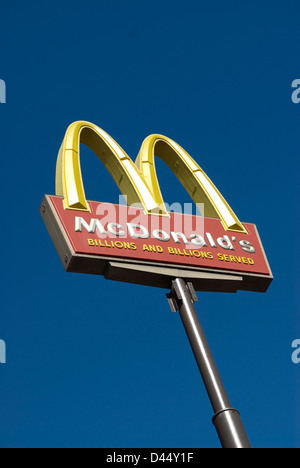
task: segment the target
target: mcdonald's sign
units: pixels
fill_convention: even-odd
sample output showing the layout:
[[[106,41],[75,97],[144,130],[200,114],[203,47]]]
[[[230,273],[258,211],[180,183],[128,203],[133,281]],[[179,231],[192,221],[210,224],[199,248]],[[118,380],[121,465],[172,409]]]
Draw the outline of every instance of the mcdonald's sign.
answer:
[[[91,123],[80,121],[70,124],[58,153],[56,175],[56,195],[45,195],[40,212],[66,271],[102,275],[109,279],[165,288],[169,288],[173,279],[180,277],[193,282],[195,289],[201,291],[219,291],[234,292],[244,290],[266,292],[273,278],[266,256],[255,225],[241,222],[213,183],[193,158],[173,140],[161,135],[150,135],[143,143],[135,163],[118,144],[102,129]],[[91,201],[86,200],[80,164],[80,143],[87,145],[96,154],[118,186],[128,205]],[[163,199],[158,180],[155,165],[155,155],[163,160],[177,177],[201,212],[202,217],[186,214],[180,210],[171,210]]]

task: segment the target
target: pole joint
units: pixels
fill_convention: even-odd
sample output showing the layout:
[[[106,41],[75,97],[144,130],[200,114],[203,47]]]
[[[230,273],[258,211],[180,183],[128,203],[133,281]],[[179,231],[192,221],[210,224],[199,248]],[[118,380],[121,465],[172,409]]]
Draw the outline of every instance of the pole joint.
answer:
[[[237,413],[240,417],[240,413],[237,409],[230,407],[228,408],[226,408],[219,411],[215,414],[214,415],[212,419],[213,425],[216,425],[216,421],[218,417],[222,414],[226,412],[232,412]]]
[[[175,313],[179,311],[181,307],[183,302],[183,298],[179,288],[176,282],[177,281],[172,281],[172,288],[171,292],[166,295],[172,312]],[[187,281],[186,285],[187,291],[189,294],[192,305],[196,302],[198,302],[198,298],[196,292],[194,288],[193,283]]]

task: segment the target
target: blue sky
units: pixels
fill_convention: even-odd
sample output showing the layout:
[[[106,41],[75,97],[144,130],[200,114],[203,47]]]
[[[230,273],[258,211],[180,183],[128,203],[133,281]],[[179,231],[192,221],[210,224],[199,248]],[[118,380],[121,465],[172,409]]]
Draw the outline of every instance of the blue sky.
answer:
[[[177,141],[191,154],[212,179],[242,221],[256,222],[275,278],[267,294],[240,292],[235,295],[199,293],[198,313],[233,406],[239,409],[252,444],[256,447],[299,447],[299,399],[300,367],[291,362],[292,341],[300,338],[298,236],[300,121],[300,106],[291,101],[292,81],[300,78],[299,23],[299,2],[270,2],[136,1],[52,2],[46,5],[32,0],[5,2],[1,7],[0,56],[0,78],[6,82],[7,102],[0,105],[0,147],[2,218],[2,258],[0,336],[7,344],[7,365],[0,365],[0,446],[8,447],[219,447],[219,442],[211,421],[213,413],[178,315],[171,314],[163,290],[110,282],[102,278],[65,273],[39,214],[39,206],[45,193],[54,194],[56,156],[67,126],[75,120],[88,120],[102,127],[135,159],[144,138],[151,133],[162,133]],[[82,165],[87,199],[118,202],[118,189],[90,151],[82,148]],[[158,164],[165,201],[188,201],[185,192],[167,168]]]

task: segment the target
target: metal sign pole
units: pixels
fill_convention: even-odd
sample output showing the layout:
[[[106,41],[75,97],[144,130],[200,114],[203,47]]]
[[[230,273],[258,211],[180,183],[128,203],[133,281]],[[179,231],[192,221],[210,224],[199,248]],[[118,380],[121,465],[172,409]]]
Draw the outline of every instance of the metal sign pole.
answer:
[[[216,428],[221,444],[223,448],[251,448],[250,444],[239,413],[236,409],[232,408],[205,336],[195,309],[193,304],[198,300],[192,283],[187,283],[183,279],[179,278],[174,281],[171,293],[167,295],[172,311],[175,312],[178,310],[189,340],[203,380],[209,396],[215,414],[213,418],[213,423]]]

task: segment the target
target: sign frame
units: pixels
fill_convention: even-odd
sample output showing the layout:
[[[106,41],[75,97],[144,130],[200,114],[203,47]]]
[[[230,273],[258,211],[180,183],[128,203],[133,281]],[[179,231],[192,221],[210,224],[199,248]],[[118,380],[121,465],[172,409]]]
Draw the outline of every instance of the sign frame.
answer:
[[[40,208],[40,212],[52,240],[66,272],[72,272],[99,275],[111,280],[160,288],[170,289],[175,278],[182,278],[187,281],[192,282],[196,291],[217,292],[227,292],[234,293],[241,289],[256,292],[266,292],[273,279],[272,273],[255,225],[254,225],[257,236],[269,273],[265,274],[250,273],[241,271],[231,271],[212,268],[176,265],[143,260],[135,260],[105,256],[90,255],[75,252],[62,223],[51,200],[51,195],[45,195]]]

